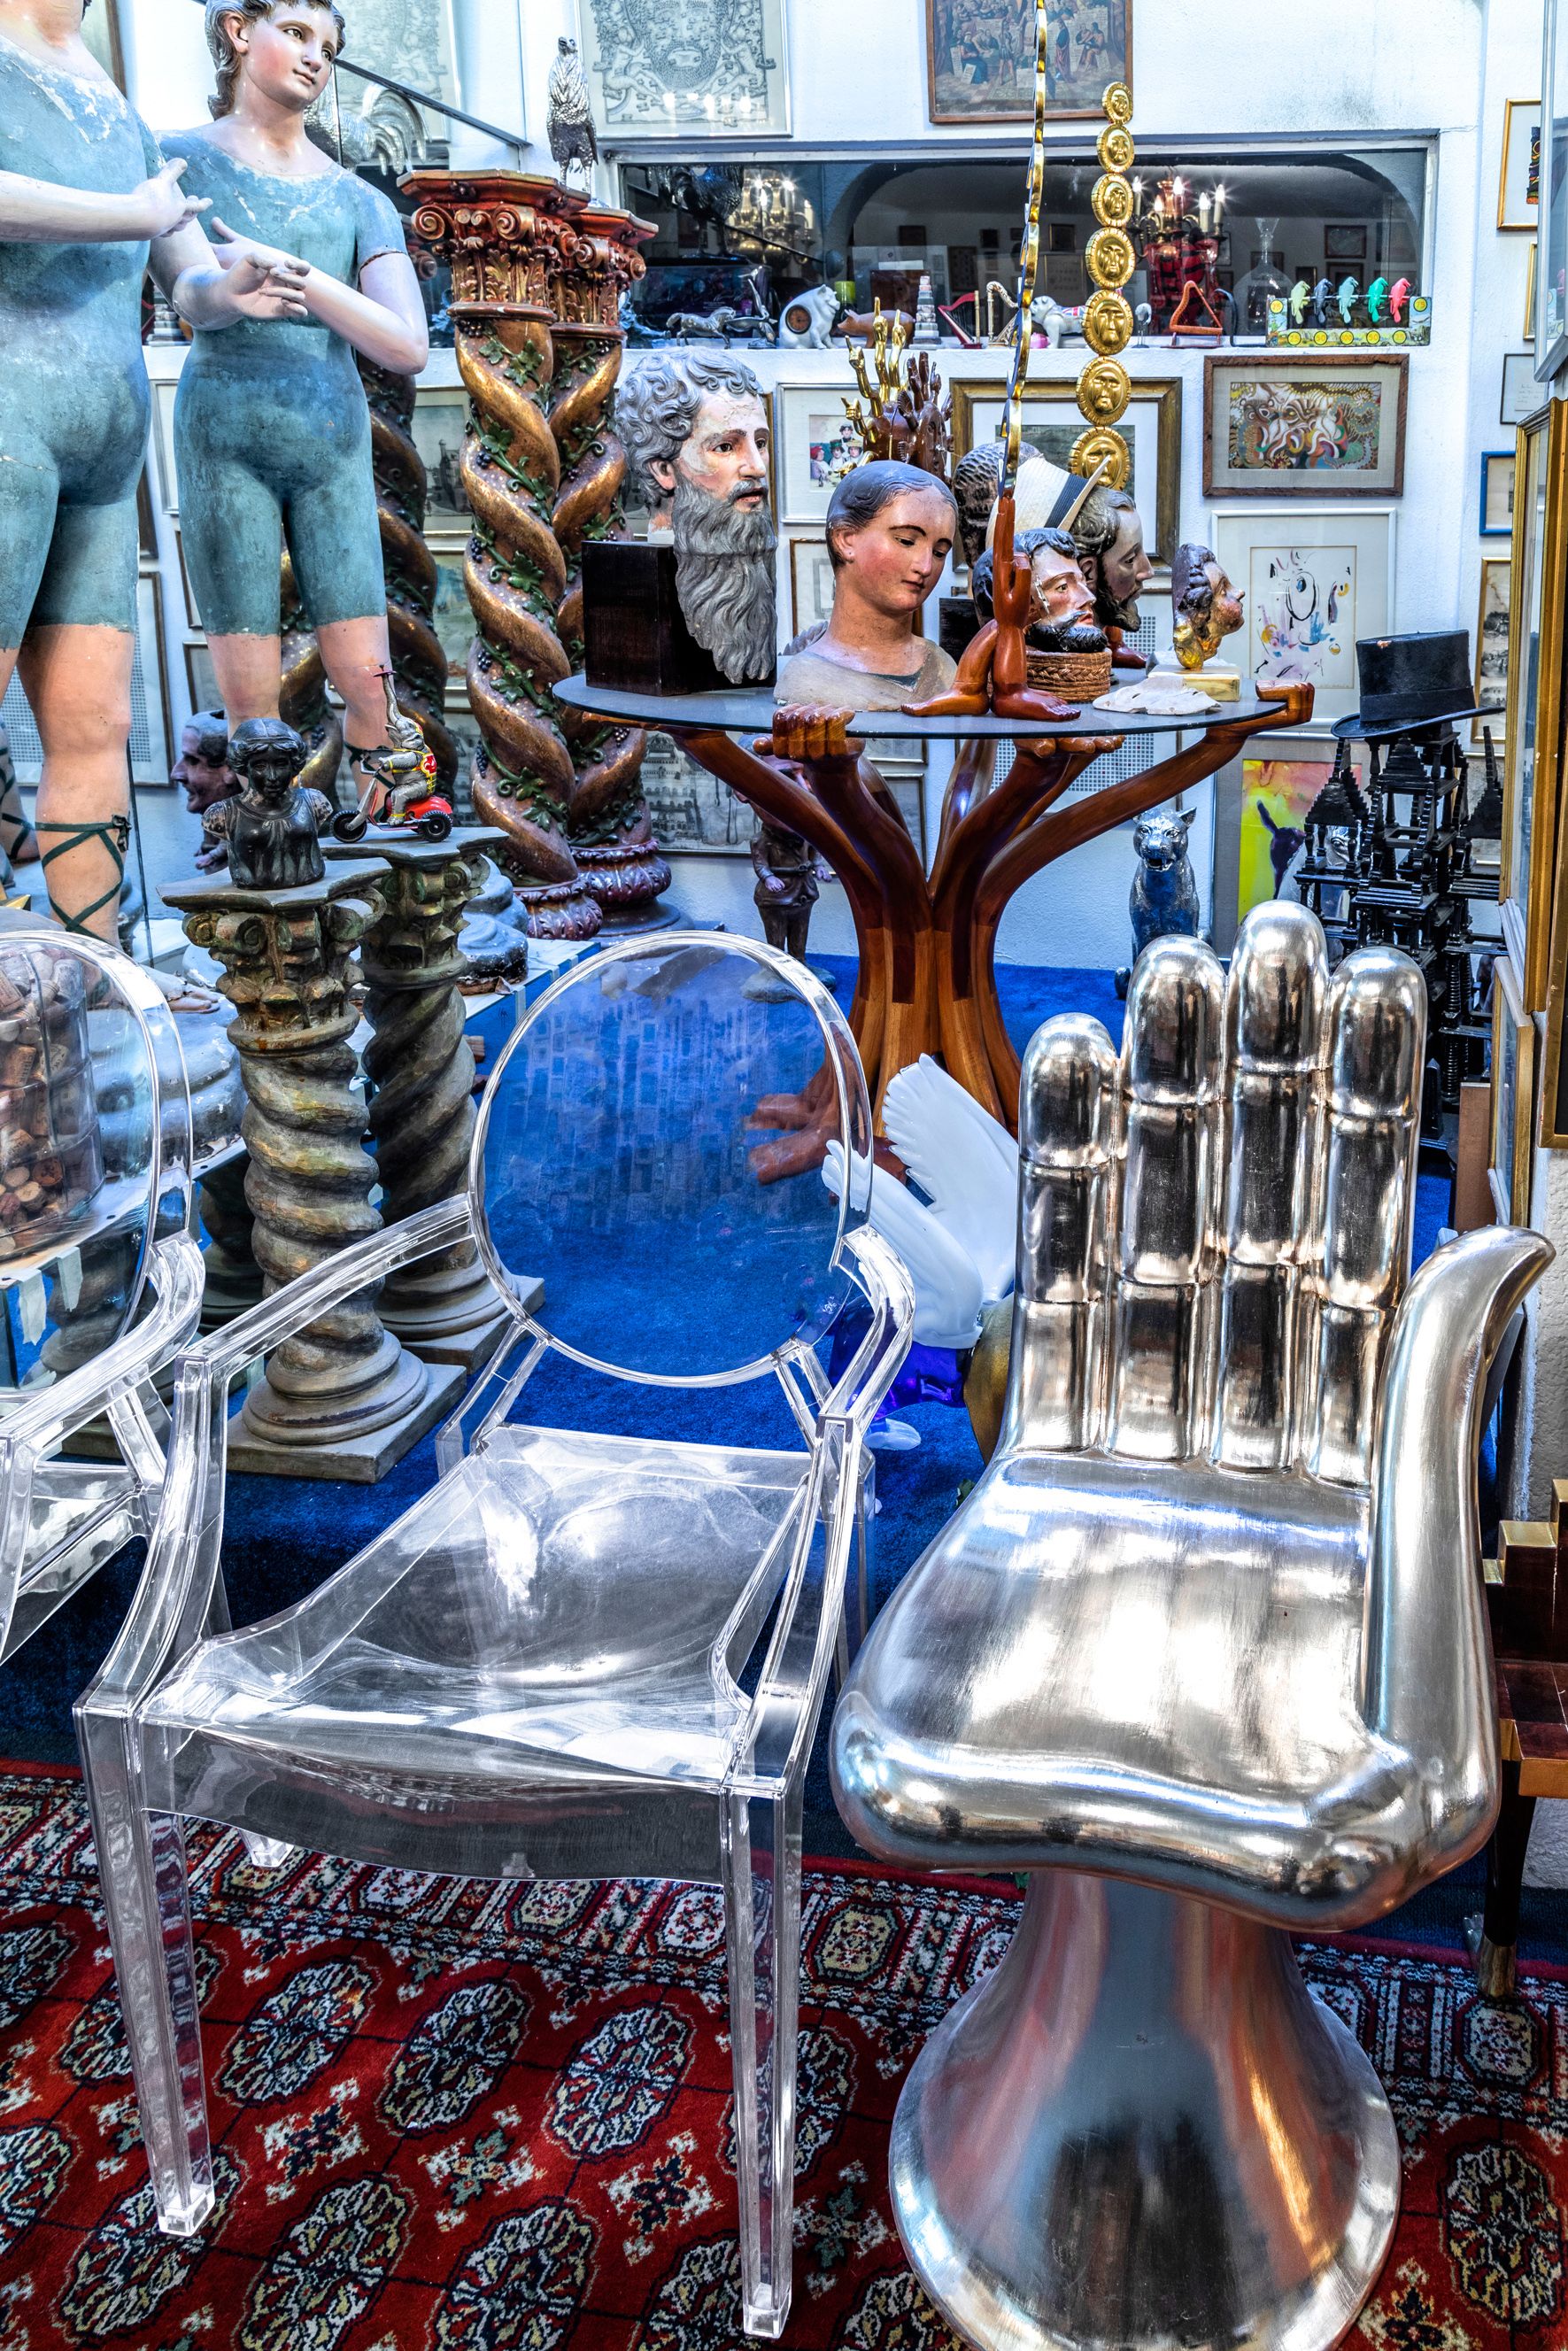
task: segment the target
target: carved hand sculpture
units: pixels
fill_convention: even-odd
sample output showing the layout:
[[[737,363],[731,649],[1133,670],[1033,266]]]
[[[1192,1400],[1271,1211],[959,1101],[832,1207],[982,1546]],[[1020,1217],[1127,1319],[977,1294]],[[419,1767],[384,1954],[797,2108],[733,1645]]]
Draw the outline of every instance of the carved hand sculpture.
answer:
[[[1424,1057],[1427,992],[1416,964],[1383,946],[1353,954],[1330,978],[1322,928],[1308,911],[1274,902],[1248,916],[1227,982],[1213,952],[1193,939],[1158,942],[1135,968],[1120,1057],[1098,1022],[1063,1015],[1037,1032],[1023,1067],[1017,1284],[1008,1401],[998,1450],[976,1489],[882,1614],[851,1677],[834,1724],[833,1771],[841,1808],[859,1841],[884,1860],[925,1867],[1066,1868],[1129,1876],[1286,1928],[1354,1926],[1382,1913],[1478,1848],[1498,1799],[1497,1737],[1476,1524],[1474,1470],[1485,1370],[1511,1314],[1553,1254],[1538,1234],[1489,1228],[1439,1251],[1406,1287]]]

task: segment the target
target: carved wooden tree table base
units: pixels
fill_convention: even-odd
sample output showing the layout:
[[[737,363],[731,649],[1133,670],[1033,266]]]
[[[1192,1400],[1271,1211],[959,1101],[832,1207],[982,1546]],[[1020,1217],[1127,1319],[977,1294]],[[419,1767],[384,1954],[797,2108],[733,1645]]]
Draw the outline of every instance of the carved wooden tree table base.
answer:
[[[575,677],[557,691],[571,705],[660,726],[769,821],[793,828],[821,852],[844,888],[856,930],[859,968],[850,1017],[881,1128],[882,1102],[893,1075],[929,1053],[989,1111],[1016,1132],[1020,1062],[1001,1019],[995,973],[996,939],[1005,907],[1027,880],[1082,842],[1131,820],[1215,774],[1258,732],[1278,733],[1311,718],[1312,691],[1304,685],[1265,689],[1258,702],[1233,705],[1210,722],[1122,720],[1126,732],[1186,734],[1186,747],[1124,780],[1057,807],[1077,776],[1125,738],[1092,708],[1048,737],[998,720],[917,722],[878,712],[859,722],[866,732],[962,740],[928,876],[885,781],[863,757],[848,712],[773,710],[763,696],[701,695],[665,700],[591,688]],[[786,1175],[821,1158],[817,1113],[831,1114],[824,1088],[758,1104],[756,1124],[794,1131],[759,1151],[755,1163],[765,1175]],[[995,746],[1010,740],[1013,763],[999,785],[992,781]],[[771,732],[744,739],[759,724]]]

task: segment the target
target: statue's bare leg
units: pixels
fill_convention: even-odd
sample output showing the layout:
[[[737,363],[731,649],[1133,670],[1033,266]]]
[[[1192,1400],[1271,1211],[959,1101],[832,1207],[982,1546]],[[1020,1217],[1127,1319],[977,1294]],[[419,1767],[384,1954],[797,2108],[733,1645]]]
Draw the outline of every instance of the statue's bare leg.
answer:
[[[129,740],[134,641],[131,632],[109,626],[72,623],[32,628],[19,651],[0,652],[0,694],[16,667],[41,737],[44,756],[36,820],[50,905],[59,919],[68,926],[113,942],[130,811]]]

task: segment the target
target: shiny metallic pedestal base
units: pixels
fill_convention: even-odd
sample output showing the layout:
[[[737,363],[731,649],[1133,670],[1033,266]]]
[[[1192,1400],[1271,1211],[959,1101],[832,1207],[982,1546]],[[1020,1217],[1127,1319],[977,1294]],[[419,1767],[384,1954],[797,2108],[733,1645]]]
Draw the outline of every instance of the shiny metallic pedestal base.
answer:
[[[1400,2176],[1397,2132],[1383,2088],[1351,2033],[1308,1994],[1286,1936],[1207,1906],[1114,1881],[1048,1871],[1035,1876],[1008,1958],[952,2011],[925,2046],[902,2094],[893,2128],[890,2167],[894,2213],[913,2268],[953,2328],[983,2351],[1330,2351],[1352,2325],[1377,2278],[1396,2222]]]

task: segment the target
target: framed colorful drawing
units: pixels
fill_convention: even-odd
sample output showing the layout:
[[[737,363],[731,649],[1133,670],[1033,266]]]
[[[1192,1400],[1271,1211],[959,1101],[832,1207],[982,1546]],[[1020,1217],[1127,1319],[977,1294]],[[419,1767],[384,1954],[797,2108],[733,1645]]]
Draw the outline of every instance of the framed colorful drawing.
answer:
[[[1204,487],[1205,496],[1396,497],[1402,495],[1408,363],[1406,353],[1308,357],[1291,351],[1209,355],[1205,361]]]
[[[1568,593],[1568,405],[1554,402],[1518,433],[1515,512],[1509,598],[1510,649],[1505,716],[1504,809],[1500,887],[1502,929],[1522,986],[1524,1008],[1532,1014],[1547,1008],[1549,972],[1560,946],[1550,935],[1558,826],[1559,746],[1564,598]]]
[[[1310,683],[1314,688],[1313,730],[1322,731],[1359,706],[1355,641],[1386,632],[1392,621],[1395,512],[1343,511],[1311,514],[1286,509],[1224,511],[1216,517],[1214,551],[1233,582],[1245,590],[1245,626],[1241,634],[1228,641],[1243,673],[1260,684]]]
[[[583,0],[580,14],[584,68],[601,134],[614,141],[678,135],[685,141],[782,135],[790,131],[785,0],[681,0],[681,5],[648,6],[641,0]]]
[[[832,493],[843,471],[853,462],[859,444],[846,416],[842,401],[854,391],[847,375],[841,390],[836,385],[781,387],[775,410],[779,444],[777,453],[779,520],[785,525],[823,522]]]
[[[1248,758],[1243,760],[1237,908],[1238,920],[1258,904],[1272,898],[1300,898],[1291,878],[1306,847],[1305,818],[1333,772],[1332,762]]]
[[[1178,538],[1182,387],[1178,378],[1134,378],[1131,402],[1116,426],[1128,446],[1131,466],[1128,486],[1144,522],[1147,552],[1157,568],[1169,566]],[[1085,426],[1076,401],[1076,378],[1033,378],[1025,388],[1022,433],[1025,443],[1063,467]],[[980,444],[1000,438],[1005,420],[1005,387],[995,380],[950,382],[954,461]]]
[[[934,123],[996,122],[1032,119],[1035,59],[1035,10],[1001,0],[925,0],[929,116]],[[1132,85],[1132,0],[1075,0],[1074,6],[1052,10],[1047,57],[1047,111],[1058,120],[1101,117],[1103,92],[1113,80]]]
[[[1500,231],[1533,231],[1539,224],[1542,159],[1542,107],[1540,99],[1506,101],[1497,225]]]
[[[1482,452],[1481,460],[1479,535],[1489,537],[1511,537],[1513,519],[1515,454],[1511,450]]]

